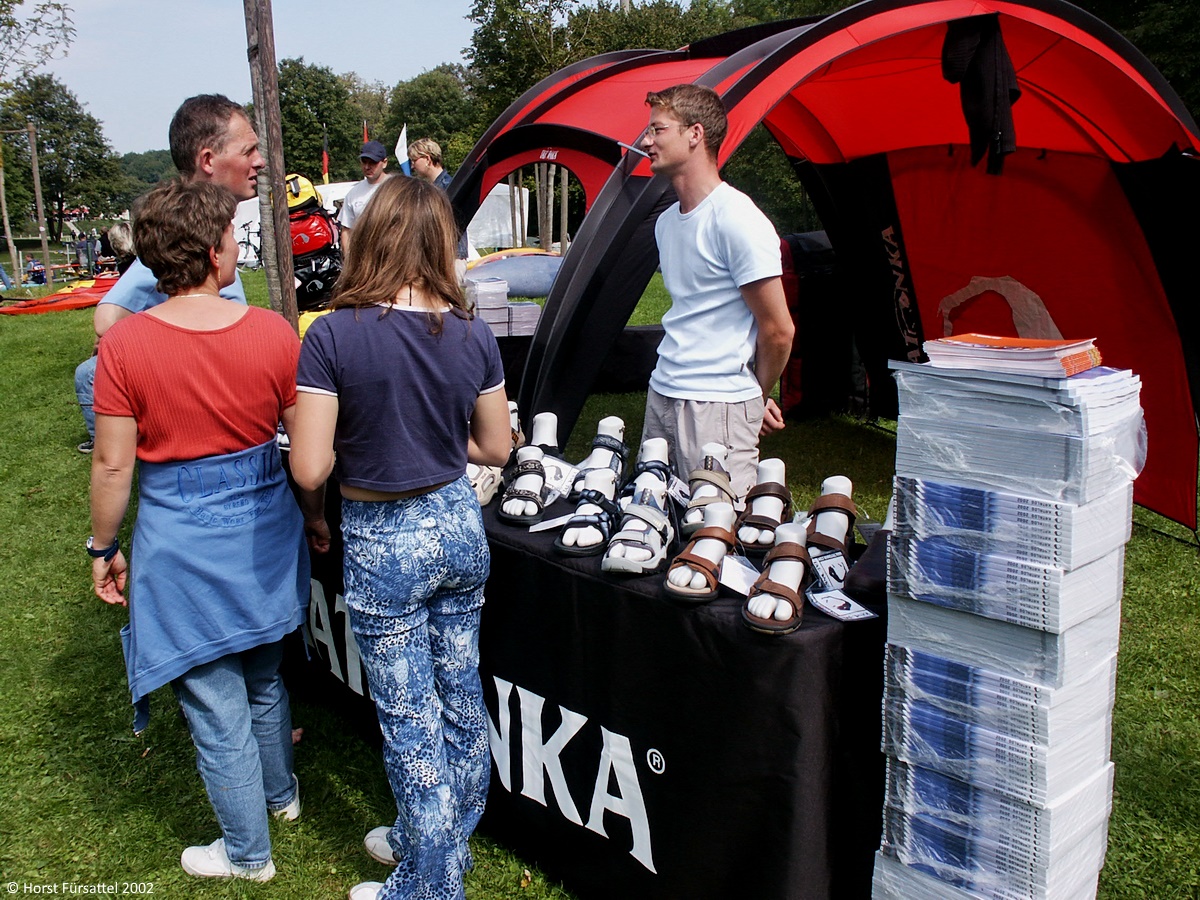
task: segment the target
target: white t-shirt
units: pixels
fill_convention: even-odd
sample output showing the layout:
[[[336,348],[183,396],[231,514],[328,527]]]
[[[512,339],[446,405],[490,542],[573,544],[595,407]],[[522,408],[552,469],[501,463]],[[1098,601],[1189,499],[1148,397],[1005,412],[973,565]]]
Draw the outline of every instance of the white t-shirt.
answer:
[[[665,334],[658,350],[659,358],[650,380],[651,387],[663,396],[688,400],[742,402],[763,394],[753,370],[758,326],[739,289],[743,285],[782,274],[780,242],[772,224],[746,195],[723,182],[693,210],[683,215],[677,202],[658,218],[655,230],[664,282],[673,302],[662,321]]]
[[[389,177],[386,173],[373,185],[364,179],[356,184],[346,193],[338,218],[339,225],[346,228],[352,229],[372,195],[382,183],[385,177]]]

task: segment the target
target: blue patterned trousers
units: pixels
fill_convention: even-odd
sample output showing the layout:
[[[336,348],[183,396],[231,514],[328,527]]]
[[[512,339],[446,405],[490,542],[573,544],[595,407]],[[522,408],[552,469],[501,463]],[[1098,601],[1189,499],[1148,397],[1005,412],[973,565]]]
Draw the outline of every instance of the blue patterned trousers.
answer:
[[[478,666],[478,636],[484,584],[490,570],[490,556],[478,503],[466,477],[428,494],[396,501],[370,502],[343,500],[345,598],[383,733],[385,769],[397,804],[397,818],[388,838],[399,864],[379,894],[380,900],[457,900],[464,897],[463,874],[472,865],[467,841],[484,810],[490,772],[486,717]]]

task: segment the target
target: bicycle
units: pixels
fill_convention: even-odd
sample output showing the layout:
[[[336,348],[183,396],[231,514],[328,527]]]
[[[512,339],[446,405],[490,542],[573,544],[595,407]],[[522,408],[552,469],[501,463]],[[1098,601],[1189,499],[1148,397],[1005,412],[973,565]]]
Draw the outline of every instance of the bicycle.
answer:
[[[242,239],[238,241],[239,252],[237,265],[239,270],[253,270],[262,267],[262,260],[260,251],[261,229],[251,230],[254,222],[247,222],[239,227],[244,234]]]

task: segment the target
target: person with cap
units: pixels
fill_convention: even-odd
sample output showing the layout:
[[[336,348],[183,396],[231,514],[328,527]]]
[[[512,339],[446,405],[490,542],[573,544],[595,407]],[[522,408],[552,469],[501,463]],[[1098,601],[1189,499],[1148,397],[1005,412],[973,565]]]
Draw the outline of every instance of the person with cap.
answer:
[[[382,143],[376,140],[371,140],[363,143],[360,155],[360,161],[364,178],[347,192],[338,216],[338,223],[340,227],[340,239],[343,255],[349,254],[350,234],[367,203],[378,187],[388,175],[386,171],[388,154]]]

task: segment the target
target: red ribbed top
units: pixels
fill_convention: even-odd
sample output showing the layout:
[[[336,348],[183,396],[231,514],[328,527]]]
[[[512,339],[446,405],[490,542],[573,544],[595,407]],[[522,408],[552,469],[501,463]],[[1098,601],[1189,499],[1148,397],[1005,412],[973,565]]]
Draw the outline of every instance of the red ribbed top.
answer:
[[[138,426],[137,458],[149,462],[188,460],[238,451],[264,443],[275,434],[282,410],[296,403],[295,377],[300,341],[285,319],[271,311],[251,306],[243,317],[228,327],[212,331],[197,331],[179,327],[142,313],[118,321],[101,339],[95,382],[95,413],[135,418]]]

